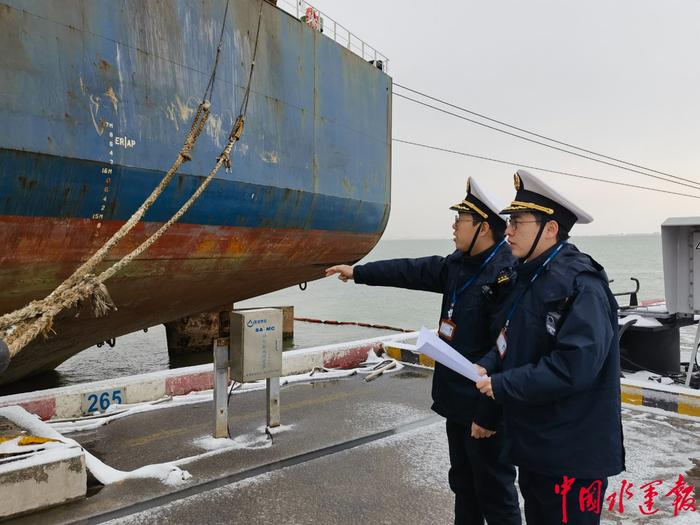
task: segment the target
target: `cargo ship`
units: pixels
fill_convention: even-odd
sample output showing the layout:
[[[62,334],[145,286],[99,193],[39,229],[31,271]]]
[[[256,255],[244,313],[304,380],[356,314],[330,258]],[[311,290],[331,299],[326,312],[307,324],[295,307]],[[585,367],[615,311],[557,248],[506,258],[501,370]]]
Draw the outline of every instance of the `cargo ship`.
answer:
[[[155,245],[106,283],[118,310],[99,318],[66,312],[57,320],[51,337],[37,339],[16,355],[0,378],[1,385],[54,367],[80,351],[101,341],[320,277],[328,264],[358,261],[379,241],[390,212],[391,121],[391,79],[378,60],[339,43],[311,17],[315,24],[264,0],[236,0],[229,3],[209,120],[192,156],[136,228],[115,248],[98,272],[124,256],[167,221],[193,192],[212,167],[228,137],[246,87],[259,14],[262,9],[259,41],[245,131],[233,154],[231,172],[221,170],[202,197]],[[143,2],[139,0],[82,1],[0,0],[0,219],[0,315],[46,296],[124,224],[158,183],[178,153],[211,74],[226,8],[226,0],[182,0]]]

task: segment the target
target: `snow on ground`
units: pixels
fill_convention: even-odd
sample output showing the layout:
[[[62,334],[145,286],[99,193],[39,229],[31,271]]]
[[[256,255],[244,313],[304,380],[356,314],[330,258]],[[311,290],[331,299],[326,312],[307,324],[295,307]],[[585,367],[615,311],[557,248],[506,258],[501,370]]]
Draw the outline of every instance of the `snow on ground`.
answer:
[[[88,470],[93,474],[98,481],[105,485],[122,481],[126,479],[141,478],[155,478],[168,485],[176,485],[184,482],[191,477],[189,473],[170,463],[147,465],[133,471],[121,471],[108,466],[87,451],[83,450]],[[0,408],[0,414],[27,431],[36,436],[56,439],[69,446],[82,448],[79,443],[62,435],[48,424],[42,421],[36,416],[27,412],[19,406]]]
[[[447,483],[447,474],[450,465],[447,441],[445,435],[445,424],[443,420],[424,427],[420,427],[367,445],[368,449],[377,448],[383,449],[395,448],[401,451],[401,460],[411,467],[402,472],[401,481],[417,489],[439,487]]]
[[[625,511],[621,514],[606,512],[605,523],[618,524],[653,524],[686,525],[698,522],[698,514],[682,513],[674,518],[672,498],[662,497],[670,490],[680,474],[692,485],[693,480],[688,480],[688,473],[693,467],[696,461],[700,461],[700,420],[678,417],[670,413],[650,410],[623,407],[623,425],[626,454],[626,471],[610,479],[606,498],[613,492],[620,492],[623,480],[633,484],[633,497],[624,504]],[[660,510],[652,517],[646,517],[641,514],[638,506],[643,503],[643,495],[639,487],[654,480],[663,480],[657,491],[662,495],[656,498],[656,507]]]
[[[394,484],[415,489],[417,499],[419,488],[433,490],[437,487],[446,487],[449,464],[446,441],[444,435],[444,423],[439,422],[332,455],[319,458],[303,464],[287,467],[242,480],[208,492],[195,495],[169,504],[120,519],[106,522],[111,525],[142,524],[171,522],[192,522],[188,518],[199,509],[207,509],[203,518],[209,522],[222,523],[237,522],[241,518],[243,523],[263,521],[260,516],[248,518],[241,515],[239,509],[232,507],[228,518],[217,513],[229,498],[243,498],[262,502],[256,510],[267,518],[266,512],[271,512],[275,516],[286,513],[285,505],[302,508],[290,512],[284,523],[315,523],[311,515],[305,515],[305,509],[319,506],[327,510],[329,518],[326,523],[339,523],[329,517],[334,514],[333,506],[339,504],[342,498],[355,499],[355,494],[337,495],[337,487],[325,486],[324,474],[317,471],[335,472],[340,478],[337,485],[353,484],[358,475],[350,465],[346,471],[338,466],[351,463],[353,455],[368,456],[369,463],[374,463],[377,456],[391,455],[389,462],[403,472],[400,478],[389,479],[380,471],[363,473],[374,480],[373,485],[360,487],[358,491],[371,500],[379,502]],[[298,488],[286,485],[295,479],[304,479],[307,484],[309,477],[317,484],[318,497],[314,501],[298,500],[295,496]],[[342,523],[365,523],[358,516],[348,515]],[[405,524],[422,523],[414,520],[416,516],[406,516]],[[288,486],[286,494],[279,492],[281,486]],[[312,468],[312,473],[305,475],[301,472]],[[433,523],[447,523],[439,519]],[[381,523],[396,523],[396,521],[384,521]],[[426,500],[426,508],[431,504]],[[303,520],[298,513],[304,514]]]
[[[52,449],[58,446],[81,447],[78,443],[70,438],[64,437],[62,433],[90,430],[131,415],[176,406],[211,401],[214,392],[210,390],[140,404],[128,405],[115,405],[103,414],[70,420],[59,421],[49,424],[19,407],[8,407],[0,409],[0,413],[20,426],[38,436],[56,439],[61,443],[48,443],[41,446],[22,447],[23,451]],[[261,426],[255,434],[247,434],[230,439],[216,439],[204,436],[194,443],[209,452],[172,462],[144,466],[133,471],[127,472],[115,469],[105,464],[85,450],[86,466],[96,478],[105,485],[133,478],[154,478],[170,485],[176,485],[187,481],[192,476],[178,466],[225,450],[236,449],[265,448],[271,446],[273,441],[268,434],[272,436],[293,429],[293,424],[269,429]],[[291,375],[280,379],[281,386],[292,384],[338,379],[348,377],[366,369],[361,368],[350,370],[315,370],[309,373]],[[236,395],[246,392],[265,389],[264,380],[252,383],[246,383],[231,392]],[[10,451],[19,448],[15,440],[0,444],[1,451]],[[372,352],[366,364],[370,366],[382,361]],[[398,365],[384,373],[391,373],[400,370],[402,366]]]
[[[328,515],[337,515],[342,496],[334,493],[349,483],[346,478],[357,464],[357,457],[365,456],[371,465],[377,457],[389,462],[370,476],[376,478],[376,483],[362,488],[377,498],[394,498],[398,490],[404,490],[425,505],[425,515],[417,514],[408,501],[394,512],[404,516],[403,523],[426,523],[429,516],[435,523],[450,522],[437,517],[450,512],[450,508],[431,509],[437,493],[443,501],[451,499],[447,479],[449,461],[443,421],[404,432],[339,453],[244,480],[109,523],[116,524],[134,524],[175,521],[194,515],[206,508],[213,513],[229,504],[254,497],[267,502],[267,509],[253,512],[271,512],[274,516],[297,513],[296,488],[287,484],[295,480],[318,476],[330,476],[330,482],[321,483]],[[623,479],[633,483],[633,498],[625,501],[625,511],[622,515],[608,511],[605,502],[602,524],[689,525],[697,523],[697,513],[682,513],[674,518],[671,498],[657,497],[658,513],[650,517],[643,516],[638,509],[643,497],[637,492],[639,485],[660,478],[664,495],[681,473],[686,475],[700,455],[700,421],[678,418],[673,415],[624,407],[623,418],[627,456],[627,471],[610,479],[606,497],[619,490]],[[368,411],[374,404],[374,411],[366,413],[363,417],[377,415],[381,417],[398,408],[404,418],[411,415],[394,405],[382,402],[368,405]],[[329,519],[328,523],[355,522],[356,515],[347,514],[347,521]],[[281,486],[289,487],[286,496],[279,492]],[[317,504],[308,502],[310,513]],[[345,474],[341,465],[346,465],[350,470]],[[249,516],[254,521],[261,516]],[[349,499],[359,496],[348,494]],[[238,513],[239,518],[249,518]]]
[[[281,425],[277,427],[269,428],[263,426],[258,428],[255,433],[243,434],[232,439],[228,438],[215,438],[211,436],[203,436],[194,440],[194,445],[205,450],[212,451],[222,451],[236,449],[267,448],[271,446],[273,442],[267,434],[268,431],[274,437],[282,433],[293,429],[296,425]],[[200,459],[200,456],[196,456],[192,459]],[[180,464],[183,461],[179,460]]]

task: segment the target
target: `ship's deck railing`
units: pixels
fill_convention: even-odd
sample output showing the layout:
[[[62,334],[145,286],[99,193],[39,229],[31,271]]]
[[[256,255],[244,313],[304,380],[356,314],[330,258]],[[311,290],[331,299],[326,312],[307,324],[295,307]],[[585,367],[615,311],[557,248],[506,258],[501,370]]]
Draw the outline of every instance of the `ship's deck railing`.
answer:
[[[321,32],[338,43],[384,71],[388,72],[389,59],[377,50],[355,35],[348,29],[303,0],[277,0],[277,6],[292,15],[301,20],[313,29]]]

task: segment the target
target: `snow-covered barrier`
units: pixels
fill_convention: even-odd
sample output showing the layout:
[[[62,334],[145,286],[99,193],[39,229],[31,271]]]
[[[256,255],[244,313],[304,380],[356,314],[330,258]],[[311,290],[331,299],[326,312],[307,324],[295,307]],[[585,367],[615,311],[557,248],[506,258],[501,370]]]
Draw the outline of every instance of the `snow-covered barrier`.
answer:
[[[106,485],[136,478],[154,478],[165,484],[174,485],[185,483],[192,476],[173,463],[146,465],[132,471],[121,471],[105,464],[74,440],[65,436],[36,416],[17,406],[0,408],[0,421],[5,421],[16,427],[17,436],[0,442],[0,491],[3,503],[0,507],[0,519],[42,509],[85,497],[87,489],[87,469],[101,484]],[[30,444],[23,444],[28,439]]]
[[[16,427],[16,437],[11,430],[6,429],[3,436],[0,436],[0,495],[0,520],[13,516],[57,505],[85,497],[87,485],[85,455],[81,447],[72,441],[64,441],[53,432],[46,436],[32,428],[34,422],[41,423],[37,418],[18,407],[0,408],[0,422],[4,422],[3,427]]]
[[[85,414],[103,412],[119,404],[135,404],[158,400],[166,396],[179,396],[198,391],[213,389],[213,364],[196,366],[111,379],[58,388],[0,397],[0,407],[17,405],[45,420],[81,417]],[[418,333],[403,333],[368,339],[290,351],[283,353],[283,376],[307,372],[319,367],[334,369],[354,368],[366,359],[370,349],[381,354],[385,343],[402,342],[416,338]]]

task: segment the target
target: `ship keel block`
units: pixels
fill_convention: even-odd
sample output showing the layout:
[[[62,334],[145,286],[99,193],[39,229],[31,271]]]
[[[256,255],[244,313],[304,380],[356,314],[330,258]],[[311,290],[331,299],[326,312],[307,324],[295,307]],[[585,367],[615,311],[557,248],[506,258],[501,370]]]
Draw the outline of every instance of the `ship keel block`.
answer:
[[[229,326],[226,318],[232,308],[221,307],[211,311],[183,317],[174,321],[165,323],[168,351],[171,356],[175,356],[199,352],[211,352],[214,338],[222,336],[228,336]],[[293,339],[294,327],[294,306],[283,306],[281,307],[263,307],[267,308],[275,308],[281,310],[283,315],[283,339]],[[220,322],[223,317],[224,321]]]
[[[219,328],[219,309],[213,311],[186,316],[171,322],[165,323],[168,352],[170,356],[175,356],[189,353],[208,352],[212,351],[212,342],[218,336]]]
[[[0,375],[8,368],[11,358],[8,347],[4,340],[0,339]]]

